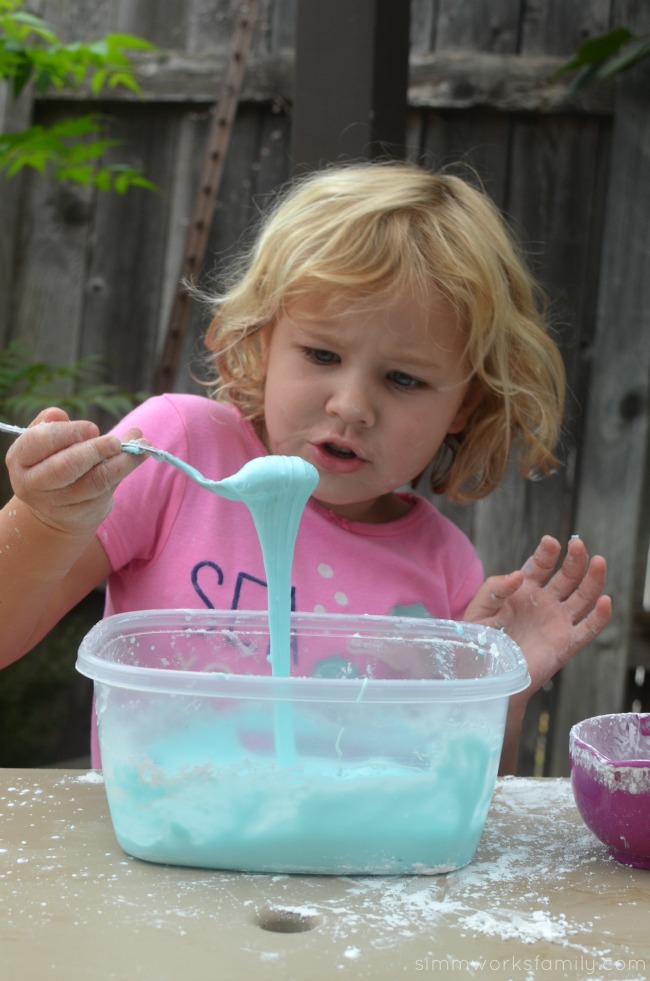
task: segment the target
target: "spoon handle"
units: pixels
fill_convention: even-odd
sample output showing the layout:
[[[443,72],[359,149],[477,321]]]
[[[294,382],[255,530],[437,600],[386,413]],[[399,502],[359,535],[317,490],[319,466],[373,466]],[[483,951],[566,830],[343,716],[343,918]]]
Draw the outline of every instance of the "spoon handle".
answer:
[[[227,485],[221,489],[222,482],[211,480],[207,478],[192,466],[176,457],[167,451],[134,441],[120,443],[122,451],[135,455],[142,455],[147,454],[159,461],[168,463],[180,470],[197,483],[205,488],[221,494],[226,497],[230,496]],[[27,427],[22,427],[0,421],[0,431],[20,435],[28,431]]]
[[[18,434],[22,434],[28,431],[26,428],[6,423],[0,421],[0,430],[9,433]]]
[[[179,470],[202,487],[228,497],[227,487],[222,487],[227,481],[218,481],[207,478],[199,471],[188,463],[175,456],[168,451],[134,441],[130,441],[121,444],[123,451],[135,455],[149,455],[158,461],[167,463]]]
[[[136,455],[141,455],[145,453],[164,461],[178,463],[179,461],[166,451],[157,449],[153,447],[133,441],[121,443],[121,449],[126,452]],[[0,421],[0,431],[12,434],[21,435],[29,431],[27,427],[23,427],[7,423]]]
[[[166,451],[132,441],[120,444],[123,451],[136,455],[141,455],[146,453],[171,463],[170,456]],[[27,427],[23,427],[7,423],[0,420],[0,431],[13,434],[20,435],[29,431]]]

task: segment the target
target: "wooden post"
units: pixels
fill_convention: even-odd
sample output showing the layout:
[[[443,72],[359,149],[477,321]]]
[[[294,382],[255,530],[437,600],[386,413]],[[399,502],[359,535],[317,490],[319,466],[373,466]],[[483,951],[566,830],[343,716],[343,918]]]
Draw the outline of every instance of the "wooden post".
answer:
[[[300,0],[297,6],[295,85],[292,131],[291,157],[295,171],[318,167],[328,162],[383,157],[402,157],[404,152],[408,79],[410,4],[401,0],[355,0],[349,3],[338,0]]]

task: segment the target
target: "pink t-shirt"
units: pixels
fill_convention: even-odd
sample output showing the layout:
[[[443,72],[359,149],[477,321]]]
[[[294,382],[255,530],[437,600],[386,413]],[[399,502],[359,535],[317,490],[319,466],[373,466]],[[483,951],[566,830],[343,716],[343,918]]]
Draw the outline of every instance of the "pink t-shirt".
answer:
[[[266,610],[268,606],[265,574],[260,546],[250,513],[244,504],[223,499],[201,488],[174,467],[149,458],[117,488],[113,509],[97,531],[113,569],[107,586],[106,615],[137,610],[170,608]],[[425,499],[408,494],[413,507],[405,516],[382,525],[344,521],[312,499],[305,510],[297,537],[292,576],[292,608],[297,611],[434,617],[459,620],[483,580],[483,568],[468,538]],[[115,430],[120,437],[131,426],[138,426],[153,445],[169,451],[215,480],[237,472],[248,460],[268,454],[252,427],[235,409],[196,395],[166,395],[150,399],[131,413]],[[99,759],[93,733],[93,758]]]
[[[161,608],[267,609],[266,581],[258,538],[248,509],[242,503],[229,501],[205,491],[175,468],[149,458],[117,488],[114,507],[97,532],[114,570],[108,582],[106,613]],[[425,499],[408,494],[413,506],[407,515],[383,525],[342,520],[314,501],[308,503],[299,530],[294,558],[292,608],[303,612],[354,613],[434,617],[459,619],[484,578],[481,564],[468,538]],[[131,413],[115,430],[120,435],[131,425],[138,425],[150,442],[182,458],[211,478],[220,479],[236,472],[250,459],[268,454],[252,427],[232,408],[198,395],[166,395],[150,399]]]

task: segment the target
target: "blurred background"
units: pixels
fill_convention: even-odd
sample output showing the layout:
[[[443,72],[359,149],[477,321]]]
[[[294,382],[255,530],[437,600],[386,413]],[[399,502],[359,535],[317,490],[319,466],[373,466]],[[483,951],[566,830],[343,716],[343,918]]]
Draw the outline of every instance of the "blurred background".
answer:
[[[623,57],[610,78],[575,86],[581,70],[557,74],[589,40],[625,27],[640,53],[650,29],[650,8],[645,0],[265,0],[245,3],[215,0],[36,0],[21,9],[40,16],[64,43],[86,42],[116,34],[138,35],[157,49],[133,51],[136,85],[43,87],[32,77],[15,99],[10,85],[0,83],[0,134],[101,113],[103,135],[117,143],[104,148],[103,161],[142,175],[155,189],[135,183],[110,189],[29,166],[0,177],[0,412],[12,423],[32,408],[29,365],[39,365],[44,384],[88,398],[89,411],[105,429],[129,402],[159,390],[201,391],[202,338],[210,311],[189,299],[180,284],[184,275],[213,290],[271,195],[294,174],[338,160],[403,157],[433,169],[448,168],[482,185],[502,209],[549,296],[551,323],[565,358],[570,392],[560,453],[564,466],[556,476],[531,484],[511,472],[497,494],[469,508],[437,502],[473,539],[489,574],[519,567],[544,532],[566,541],[575,533],[608,558],[614,620],[531,704],[520,759],[521,774],[563,775],[568,772],[568,730],[575,721],[598,713],[650,709],[649,481],[648,394],[650,376],[650,61]],[[0,674],[0,766],[39,766],[86,760],[91,690],[73,668],[79,639],[102,614],[103,594],[97,590],[30,655]],[[10,494],[4,474],[0,494]]]

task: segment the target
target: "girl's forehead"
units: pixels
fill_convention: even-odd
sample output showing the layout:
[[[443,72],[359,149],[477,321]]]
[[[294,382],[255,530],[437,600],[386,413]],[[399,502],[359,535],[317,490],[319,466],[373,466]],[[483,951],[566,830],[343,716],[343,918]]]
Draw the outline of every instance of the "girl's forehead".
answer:
[[[407,293],[403,294],[383,295],[379,298],[312,293],[295,300],[288,305],[285,312],[286,319],[297,329],[311,329],[326,340],[328,336],[344,338],[358,332],[365,334],[372,333],[378,345],[382,347],[417,349],[428,352],[434,350],[452,353],[460,357],[466,348],[467,336],[462,319],[441,293],[432,291],[427,299]]]
[[[334,327],[338,325],[342,328],[362,322],[371,323],[379,327],[384,326],[388,329],[400,327],[405,331],[429,334],[432,338],[445,331],[466,337],[464,317],[440,291],[433,288],[426,293],[383,291],[370,296],[354,293],[314,291],[292,299],[286,306],[284,312],[287,317],[295,322],[311,322]]]

